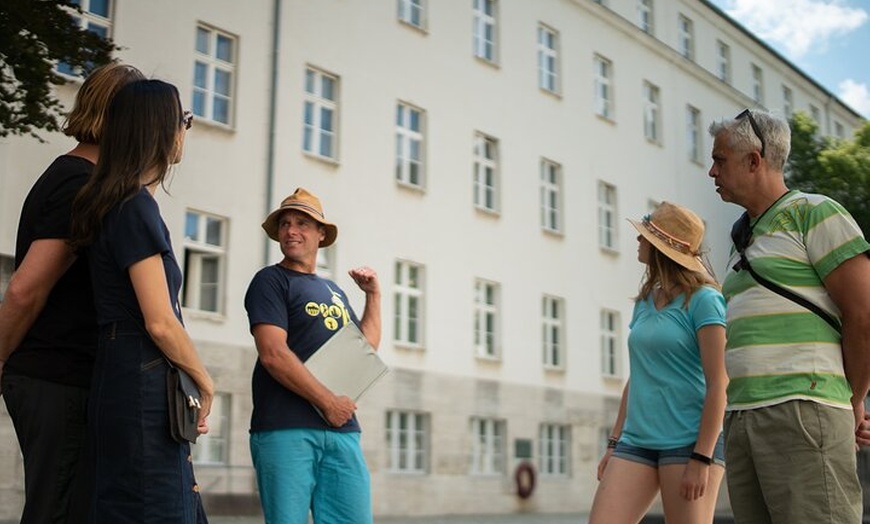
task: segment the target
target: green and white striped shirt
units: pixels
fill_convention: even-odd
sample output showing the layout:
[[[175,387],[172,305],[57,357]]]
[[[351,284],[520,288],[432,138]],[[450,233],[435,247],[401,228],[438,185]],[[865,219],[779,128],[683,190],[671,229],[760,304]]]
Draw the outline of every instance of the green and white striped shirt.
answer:
[[[730,381],[727,391],[729,411],[760,408],[798,399],[814,401],[834,407],[850,409],[851,389],[845,377],[839,334],[813,312],[763,287],[745,270],[734,272],[733,267],[740,260],[733,248],[722,291],[727,301],[727,323],[726,366]],[[857,223],[841,205],[825,196],[791,191],[753,225],[753,241],[746,250],[746,256],[758,274],[806,298],[837,318],[841,314],[823,286],[823,280],[843,262],[870,249]]]

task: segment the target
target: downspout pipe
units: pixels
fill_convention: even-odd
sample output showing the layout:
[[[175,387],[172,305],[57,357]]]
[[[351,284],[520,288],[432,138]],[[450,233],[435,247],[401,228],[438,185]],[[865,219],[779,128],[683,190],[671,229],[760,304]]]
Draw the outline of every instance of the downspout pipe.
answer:
[[[271,83],[269,92],[268,127],[269,125],[267,144],[264,212],[261,216],[267,216],[271,209],[274,194],[275,176],[275,155],[277,111],[278,77],[278,67],[280,51],[281,33],[281,0],[273,0],[272,37],[272,48],[270,70]],[[272,240],[264,235],[263,254],[263,266],[268,265],[270,261],[270,251]]]

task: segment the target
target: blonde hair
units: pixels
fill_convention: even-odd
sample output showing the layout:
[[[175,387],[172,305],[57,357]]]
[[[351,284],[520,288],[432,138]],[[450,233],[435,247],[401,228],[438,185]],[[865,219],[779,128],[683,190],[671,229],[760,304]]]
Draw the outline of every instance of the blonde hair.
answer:
[[[718,283],[710,276],[688,269],[677,263],[665,255],[650,243],[649,250],[649,259],[639,293],[635,298],[636,301],[645,300],[657,287],[661,289],[669,303],[682,293],[684,297],[683,308],[687,309],[692,295],[700,288],[706,285],[719,289]]]
[[[65,135],[74,137],[79,143],[99,144],[108,107],[115,94],[124,86],[134,81],[146,79],[144,75],[135,67],[117,62],[112,62],[93,71],[86,79],[77,93],[73,109],[67,117],[63,127],[63,131]]]

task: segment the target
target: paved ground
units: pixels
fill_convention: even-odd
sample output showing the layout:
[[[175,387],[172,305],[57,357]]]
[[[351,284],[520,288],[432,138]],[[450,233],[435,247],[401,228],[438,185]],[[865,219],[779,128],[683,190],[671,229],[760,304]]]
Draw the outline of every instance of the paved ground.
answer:
[[[530,514],[458,516],[375,518],[375,524],[533,524],[587,524],[586,516],[577,514],[550,514],[532,513]],[[210,524],[262,524],[262,517],[235,517],[217,516],[209,518]]]

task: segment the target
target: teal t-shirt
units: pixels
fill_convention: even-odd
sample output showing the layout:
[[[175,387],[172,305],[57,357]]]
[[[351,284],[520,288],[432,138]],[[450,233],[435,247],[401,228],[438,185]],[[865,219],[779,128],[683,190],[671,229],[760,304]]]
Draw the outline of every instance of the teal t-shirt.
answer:
[[[692,295],[688,308],[684,308],[684,295],[679,296],[660,310],[656,309],[651,296],[635,303],[628,340],[630,364],[630,384],[625,423],[620,440],[632,446],[663,450],[686,446],[696,442],[706,390],[706,385],[697,338],[697,330],[708,325],[725,325],[725,301],[723,295],[714,288],[704,286]]]

